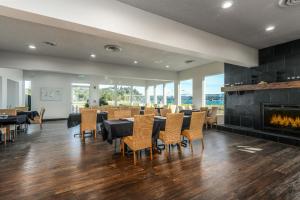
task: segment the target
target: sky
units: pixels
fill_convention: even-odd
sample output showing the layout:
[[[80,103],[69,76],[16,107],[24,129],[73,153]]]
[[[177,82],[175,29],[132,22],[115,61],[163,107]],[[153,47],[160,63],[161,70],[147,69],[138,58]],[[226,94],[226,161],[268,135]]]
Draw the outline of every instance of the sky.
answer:
[[[209,76],[205,77],[205,94],[221,94],[221,87],[224,86],[224,74],[220,74],[220,75]]]

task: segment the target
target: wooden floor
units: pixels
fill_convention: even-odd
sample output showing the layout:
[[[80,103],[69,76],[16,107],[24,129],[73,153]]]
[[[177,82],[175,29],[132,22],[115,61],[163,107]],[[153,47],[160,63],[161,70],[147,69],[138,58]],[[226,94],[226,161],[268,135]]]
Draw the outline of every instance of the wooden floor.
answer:
[[[135,167],[131,156],[123,158],[119,155],[115,155],[113,146],[105,142],[99,137],[95,140],[91,138],[87,138],[85,143],[81,143],[80,138],[73,138],[73,133],[79,131],[78,127],[67,130],[66,121],[46,123],[43,132],[39,131],[38,126],[31,126],[28,134],[19,134],[14,144],[0,145],[0,199],[6,200],[15,199],[106,199],[110,200],[139,199],[143,200],[152,199],[249,199],[300,199],[300,148],[254,138],[228,133],[221,133],[213,130],[205,132],[205,149],[202,155],[199,142],[194,144],[194,154],[187,148],[180,154],[175,146],[172,150],[171,159],[167,159],[164,154],[156,154],[152,163],[144,153]],[[240,146],[248,146],[263,149],[254,153],[244,152],[245,148]]]

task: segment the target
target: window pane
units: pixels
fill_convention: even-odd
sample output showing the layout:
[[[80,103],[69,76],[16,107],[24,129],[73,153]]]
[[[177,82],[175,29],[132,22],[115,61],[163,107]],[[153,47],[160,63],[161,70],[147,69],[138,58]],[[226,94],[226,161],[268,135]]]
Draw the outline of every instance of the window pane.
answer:
[[[153,86],[149,86],[148,89],[148,94],[150,98],[150,103],[153,104],[154,104],[154,87]]]
[[[218,74],[220,75],[206,76],[205,79],[205,90],[204,88],[205,94],[205,105],[211,107],[219,107],[219,113],[223,113],[224,111],[224,93],[221,92],[221,87],[225,86],[224,85],[224,74]]]
[[[167,101],[167,105],[169,105],[174,104],[175,100],[174,95],[174,82],[170,82],[172,83],[167,83],[166,86],[166,91]]]
[[[163,103],[163,85],[161,84],[162,85],[157,85],[156,88],[157,104],[159,105],[162,105]]]
[[[137,86],[133,86],[132,93],[132,99],[133,105],[145,105],[145,87]]]
[[[103,84],[99,85],[99,91],[100,93],[99,98],[100,96],[99,104],[102,105],[114,105],[115,86],[113,85],[101,85]]]
[[[193,101],[192,103],[193,92],[192,94],[193,90],[193,80],[191,79],[188,80],[180,81],[180,86],[181,92],[180,90],[181,100],[181,104],[184,105],[192,105]]]
[[[118,85],[117,88],[116,95],[117,93],[117,105],[130,105],[131,103],[131,86]]]
[[[89,98],[89,90],[90,84],[72,83],[72,112],[78,112],[79,110],[79,108],[82,108],[86,106],[84,105],[90,102],[88,102]]]

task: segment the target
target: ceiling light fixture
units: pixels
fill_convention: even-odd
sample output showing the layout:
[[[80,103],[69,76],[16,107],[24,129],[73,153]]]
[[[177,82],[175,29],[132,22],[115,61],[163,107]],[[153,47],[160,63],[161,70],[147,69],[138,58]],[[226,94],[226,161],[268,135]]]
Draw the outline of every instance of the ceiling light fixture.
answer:
[[[265,31],[270,32],[274,30],[275,28],[275,26],[273,25],[269,25],[271,26],[267,26],[265,29]]]
[[[32,44],[27,46],[29,47],[27,48],[34,50],[36,49],[36,46]]]
[[[96,55],[92,53],[93,54],[90,54],[91,59],[92,58],[96,58]]]
[[[187,64],[195,62],[195,60],[186,60],[185,63]]]
[[[135,59],[134,64],[138,64],[138,60],[137,62]]]
[[[171,66],[167,65],[164,67],[168,68]]]
[[[104,47],[106,51],[113,52],[120,52],[122,50],[120,46],[114,45],[105,45]]]
[[[43,43],[43,44],[48,45],[54,47],[58,45],[54,42],[46,41],[44,42]]]
[[[225,1],[224,3],[223,1],[222,7],[223,9],[227,9],[231,7],[232,7],[233,3],[232,1]]]

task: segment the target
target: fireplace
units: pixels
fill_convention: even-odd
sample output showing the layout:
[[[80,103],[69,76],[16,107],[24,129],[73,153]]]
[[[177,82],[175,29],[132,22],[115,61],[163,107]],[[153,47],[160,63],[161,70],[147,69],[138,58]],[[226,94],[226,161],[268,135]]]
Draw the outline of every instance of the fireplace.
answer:
[[[263,104],[262,114],[264,115],[262,116],[263,122],[263,128],[266,130],[270,130],[286,134],[295,136],[300,137],[300,105],[292,105],[270,104]]]

